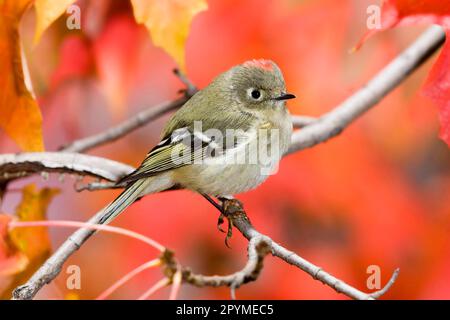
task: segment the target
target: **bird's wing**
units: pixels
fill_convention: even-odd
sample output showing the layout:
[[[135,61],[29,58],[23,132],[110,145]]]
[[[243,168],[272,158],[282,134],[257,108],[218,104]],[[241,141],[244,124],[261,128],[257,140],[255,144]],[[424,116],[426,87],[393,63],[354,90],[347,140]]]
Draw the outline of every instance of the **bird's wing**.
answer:
[[[224,133],[221,139],[217,139],[217,136],[210,136],[201,132],[195,131],[191,131],[187,126],[174,131],[170,137],[164,139],[149,152],[140,166],[133,172],[129,175],[122,178],[117,184],[125,184],[133,182],[143,178],[153,176],[160,173],[181,167],[186,165],[199,163],[206,158],[217,157],[223,154],[228,150],[236,147],[244,141],[246,136]]]
[[[188,127],[184,127],[176,130],[168,137],[164,139],[149,152],[143,162],[135,171],[121,179],[118,184],[128,183],[166,171],[181,167],[202,158],[203,148],[207,147],[209,143],[207,140],[203,141],[201,136],[190,131]]]
[[[202,128],[196,129],[195,122],[197,121],[192,110],[194,107],[202,104],[192,102],[198,93],[182,107],[172,118],[169,122],[164,131],[164,136],[160,143],[153,148],[147,155],[143,162],[135,171],[121,179],[117,184],[129,183],[147,177],[153,176],[162,172],[174,169],[200,161],[211,155],[216,156],[221,154],[228,148],[234,147],[241,141],[236,141],[235,137],[229,138],[228,129],[239,128],[245,131],[251,127],[253,115],[239,112],[229,112],[229,116],[225,116],[221,113],[213,113],[201,121]],[[215,133],[210,134],[206,133],[212,129],[220,132],[222,136],[222,140],[218,141],[212,137]]]

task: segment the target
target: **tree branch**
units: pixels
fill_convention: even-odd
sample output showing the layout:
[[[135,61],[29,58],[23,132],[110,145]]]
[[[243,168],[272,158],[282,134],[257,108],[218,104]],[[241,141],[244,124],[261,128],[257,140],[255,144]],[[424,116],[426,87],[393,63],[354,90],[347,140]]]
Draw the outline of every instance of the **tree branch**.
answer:
[[[126,120],[121,123],[102,132],[72,142],[61,147],[59,151],[68,152],[84,152],[104,144],[112,142],[121,138],[163,115],[173,110],[180,108],[195,92],[192,88],[187,90],[185,96],[174,101],[166,102],[156,106],[153,106],[140,112],[131,118]],[[293,116],[292,118],[293,124],[295,128],[301,128],[313,123],[316,119],[312,117],[302,116]]]
[[[174,101],[166,102],[156,106],[153,106],[140,112],[133,117],[115,126],[110,128],[103,132],[77,140],[65,146],[61,147],[60,151],[67,152],[84,152],[95,147],[97,147],[106,143],[114,141],[143,126],[149,122],[168,112],[181,107],[188,99],[188,97],[183,97]]]
[[[247,250],[248,254],[248,261],[243,269],[232,274],[223,276],[207,276],[193,273],[189,268],[181,268],[183,277],[183,281],[199,287],[210,286],[214,287],[225,286],[231,287],[233,291],[242,285],[251,281],[255,281],[258,277],[263,267],[263,262],[265,257],[271,250],[269,238],[262,236],[250,239]]]
[[[241,232],[244,237],[250,241],[257,239],[264,239],[270,246],[272,255],[279,258],[288,263],[302,270],[310,275],[315,279],[331,287],[336,291],[354,299],[360,300],[364,300],[377,298],[389,290],[397,278],[399,273],[399,269],[395,270],[388,283],[382,290],[372,293],[365,293],[351,286],[339,279],[326,272],[321,268],[315,265],[277,243],[267,236],[262,234],[255,229],[251,223],[244,210],[241,203],[234,199],[232,200],[226,200],[225,206],[227,209],[227,217],[232,220],[233,225]]]
[[[291,147],[288,153],[304,149],[315,145],[337,135],[352,122],[375,105],[389,92],[393,89],[412,72],[416,69],[440,47],[445,39],[445,34],[440,28],[432,26],[417,39],[414,43],[373,78],[369,83],[340,105],[330,112],[293,134]],[[389,289],[398,275],[398,271],[394,272],[393,276],[384,289],[374,293],[368,294],[358,290],[338,279],[261,234],[250,224],[242,208],[238,208],[236,212],[229,215],[237,229],[250,241],[263,237],[270,240],[272,254],[277,257],[297,267],[338,291],[356,299],[366,299],[377,298]],[[93,234],[91,230],[79,229],[67,240],[29,280],[26,284],[17,288],[13,294],[14,299],[32,299],[44,284],[53,280],[59,272],[65,261]],[[102,212],[99,212],[88,222],[97,223]]]
[[[318,120],[317,118],[306,116],[293,115],[292,117],[291,115],[291,120],[294,128],[295,128],[299,129],[307,126],[312,124],[313,123]]]
[[[184,93],[184,96],[176,100],[162,103],[158,105],[150,107],[140,112],[133,117],[122,122],[117,125],[110,128],[105,131],[75,141],[60,148],[60,151],[69,152],[83,152],[106,143],[114,141],[143,126],[149,122],[165,114],[166,113],[179,108],[197,91],[196,87],[188,80],[186,76],[177,69],[175,69],[174,73],[187,88],[180,91]]]

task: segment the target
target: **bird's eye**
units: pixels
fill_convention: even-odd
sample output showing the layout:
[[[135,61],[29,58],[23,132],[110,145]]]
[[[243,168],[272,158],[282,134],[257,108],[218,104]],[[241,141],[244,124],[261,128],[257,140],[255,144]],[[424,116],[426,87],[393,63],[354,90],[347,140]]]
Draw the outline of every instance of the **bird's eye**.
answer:
[[[259,99],[261,95],[260,91],[258,90],[254,90],[251,92],[252,98],[257,99]]]
[[[262,99],[263,94],[261,90],[253,88],[251,88],[247,90],[248,94],[253,100],[257,100],[258,101]]]

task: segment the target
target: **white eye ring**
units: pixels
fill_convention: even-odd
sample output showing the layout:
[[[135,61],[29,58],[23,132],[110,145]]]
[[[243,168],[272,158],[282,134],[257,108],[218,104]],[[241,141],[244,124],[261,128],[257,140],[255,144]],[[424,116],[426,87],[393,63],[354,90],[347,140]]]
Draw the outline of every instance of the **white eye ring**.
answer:
[[[264,94],[263,90],[255,88],[249,88],[248,90],[247,88],[247,93],[248,97],[252,99],[253,100],[257,101],[261,101],[263,98]]]

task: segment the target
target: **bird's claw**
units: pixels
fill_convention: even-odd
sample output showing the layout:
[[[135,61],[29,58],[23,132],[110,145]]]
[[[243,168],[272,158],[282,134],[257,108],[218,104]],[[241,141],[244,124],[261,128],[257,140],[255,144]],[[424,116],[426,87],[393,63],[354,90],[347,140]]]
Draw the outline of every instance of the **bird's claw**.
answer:
[[[225,241],[225,245],[229,248],[231,248],[229,244],[229,240],[231,239],[232,235],[232,229],[234,225],[232,219],[226,216],[226,214],[222,213],[221,213],[218,219],[217,226],[217,227],[220,232],[226,233]],[[222,227],[225,221],[226,218],[228,222],[228,227],[226,232]]]
[[[232,236],[232,230],[234,225],[232,219],[231,219],[227,217],[228,223],[228,228],[227,233],[225,239],[225,244],[228,248],[232,248],[231,247],[228,242],[229,238],[230,240]]]
[[[217,226],[218,230],[221,232],[225,233],[225,230],[223,230],[222,225],[224,222],[225,215],[221,212],[221,213],[218,219]]]

